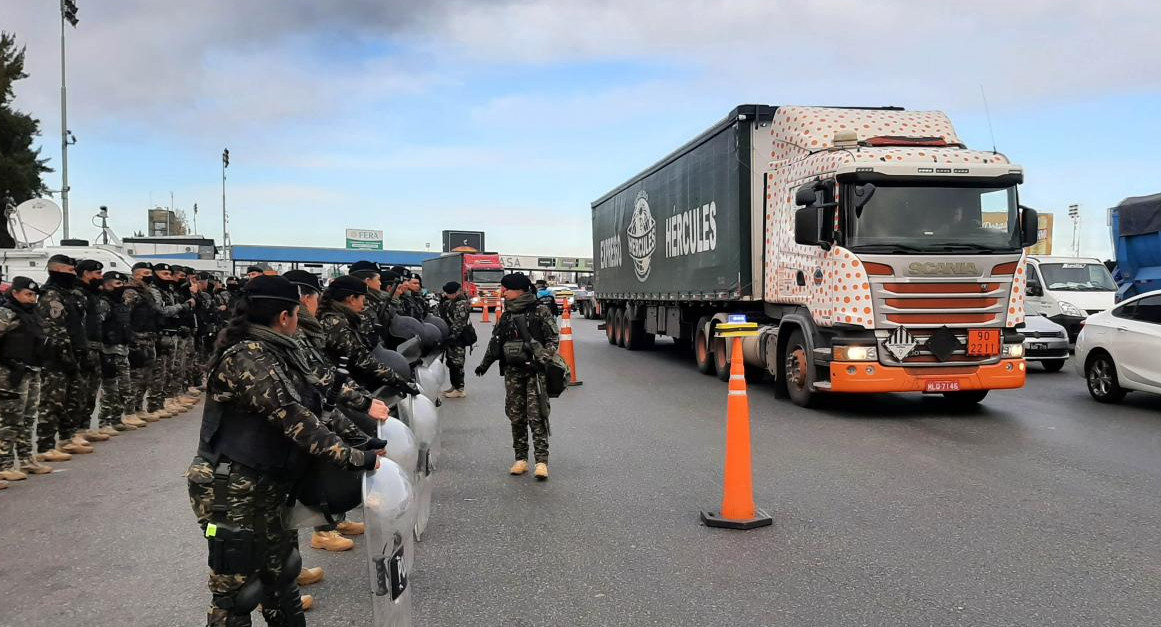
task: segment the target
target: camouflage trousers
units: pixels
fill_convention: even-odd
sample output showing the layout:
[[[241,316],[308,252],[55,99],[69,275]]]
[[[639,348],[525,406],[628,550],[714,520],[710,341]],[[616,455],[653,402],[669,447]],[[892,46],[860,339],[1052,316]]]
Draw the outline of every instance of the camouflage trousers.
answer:
[[[177,340],[176,336],[162,335],[158,337],[156,349],[156,360],[148,374],[149,380],[147,394],[147,411],[154,412],[161,410],[164,406],[165,401],[169,394],[169,386],[170,372],[177,347]]]
[[[119,354],[106,354],[101,358],[112,362],[113,368],[112,376],[108,376],[107,372],[102,372],[101,391],[101,403],[98,422],[101,427],[107,427],[119,424],[123,415],[131,412],[127,411],[127,405],[131,404],[131,383],[128,356]]]
[[[177,396],[186,392],[188,387],[192,386],[191,381],[199,379],[192,371],[198,367],[195,351],[194,337],[177,337],[177,351],[173,356],[172,367],[170,371],[170,380],[169,384],[170,396]]]
[[[24,463],[33,459],[32,440],[40,392],[40,372],[25,372],[18,384],[12,385],[12,371],[4,366],[0,366],[0,471],[13,469],[16,461]]]
[[[77,373],[66,373],[59,369],[51,366],[43,369],[41,373],[41,392],[38,405],[37,426],[37,451],[43,453],[56,447],[59,441],[65,442],[76,436],[75,417],[83,412],[83,378]]]
[[[284,507],[293,484],[283,480],[276,480],[233,464],[226,482],[226,512],[219,514],[212,512],[216,495],[213,466],[203,459],[195,457],[186,474],[191,504],[198,523],[204,531],[210,522],[220,525],[227,524],[248,540],[253,553],[247,564],[214,564],[213,539],[209,539],[211,555],[211,571],[208,584],[212,599],[208,614],[208,627],[234,627],[251,625],[249,614],[242,616],[231,615],[227,608],[244,587],[257,580],[262,588],[261,596],[262,614],[268,625],[285,626],[304,624],[299,590],[296,581],[301,565],[297,550],[297,531],[283,527]]]
[[[151,379],[157,374],[156,338],[151,335],[139,335],[132,349],[144,357],[144,365],[136,367],[130,365],[129,388],[123,394],[124,413],[130,415],[143,411],[143,403],[147,398]]]
[[[82,368],[78,374],[79,381],[82,397],[80,405],[75,413],[71,413],[71,428],[75,434],[90,429],[93,415],[97,407],[97,399],[101,384],[100,352],[96,350],[89,350],[89,363],[93,366],[89,368]]]
[[[445,348],[445,362],[449,371],[450,382],[453,389],[463,390],[465,386],[464,370],[466,358],[466,347],[458,346]]]
[[[548,412],[542,412],[537,382],[540,377],[540,389],[543,389],[543,376],[510,368],[504,374],[505,390],[505,411],[511,423],[514,453],[517,460],[526,460],[528,455],[528,433],[532,432],[534,455],[537,462],[547,462],[549,451]],[[547,398],[544,398],[544,407],[548,405]]]

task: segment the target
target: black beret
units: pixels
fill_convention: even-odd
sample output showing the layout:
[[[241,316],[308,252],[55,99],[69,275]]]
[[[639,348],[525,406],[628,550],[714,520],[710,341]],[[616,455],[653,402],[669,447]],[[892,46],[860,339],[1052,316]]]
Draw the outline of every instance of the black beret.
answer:
[[[136,263],[132,266],[132,270],[143,269],[141,268],[148,269],[152,269],[152,266],[149,262],[141,261]]]
[[[98,271],[103,270],[103,264],[99,261],[91,259],[84,259],[75,264],[76,271],[80,273],[92,271]]]
[[[457,292],[461,289],[461,284],[457,282],[452,281],[444,284],[443,289],[444,293],[449,294],[453,294]]]
[[[367,286],[363,281],[355,277],[347,275],[336,278],[329,283],[327,290],[333,300],[341,300],[345,298],[349,295],[365,295],[367,292]]]
[[[262,273],[264,269],[260,267],[255,265],[252,265],[247,268],[246,273],[248,274],[252,272]]]
[[[363,260],[350,264],[349,270],[349,274],[354,275],[357,273],[361,273],[365,272],[370,273],[378,273],[380,269],[379,265],[374,262]]]
[[[390,268],[391,271],[396,273],[401,277],[409,277],[411,274],[409,270],[402,266],[397,265]]]
[[[213,279],[212,275],[208,272],[197,272],[196,276],[198,280],[205,280],[207,281]]]
[[[231,276],[226,279],[227,283],[235,283],[239,282],[239,278],[234,276]]]
[[[262,275],[249,280],[245,289],[246,297],[252,300],[278,300],[299,303],[298,289],[286,279],[280,276]]]
[[[22,276],[18,276],[13,279],[10,289],[11,292],[14,292],[29,289],[35,293],[40,293],[40,285],[34,280],[28,277]]]
[[[153,264],[153,271],[172,271],[172,267],[168,264],[164,263],[157,263]]]
[[[532,284],[529,278],[523,273],[518,272],[510,274],[504,276],[501,281],[501,285],[506,289],[526,291],[532,289]]]
[[[399,274],[391,270],[385,270],[380,273],[381,282],[389,284],[396,282],[401,278]]]
[[[322,288],[321,283],[317,275],[305,270],[292,270],[282,274],[286,279],[297,286],[302,286],[310,289],[316,292],[321,292]]]
[[[56,254],[49,258],[47,264],[59,264],[72,266],[76,266],[76,261],[72,258],[66,255],[62,254]]]
[[[128,277],[124,274],[118,271],[108,271],[103,274],[103,280],[106,281],[118,280],[125,281],[129,281]]]

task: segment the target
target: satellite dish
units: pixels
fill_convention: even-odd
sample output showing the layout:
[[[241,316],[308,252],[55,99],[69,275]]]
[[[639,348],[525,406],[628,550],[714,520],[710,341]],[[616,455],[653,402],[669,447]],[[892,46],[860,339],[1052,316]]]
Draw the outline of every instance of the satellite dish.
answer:
[[[62,221],[62,212],[59,206],[51,200],[43,198],[37,198],[28,200],[18,205],[9,217],[10,229],[13,238],[21,244],[30,245],[42,242],[47,239],[60,228]]]

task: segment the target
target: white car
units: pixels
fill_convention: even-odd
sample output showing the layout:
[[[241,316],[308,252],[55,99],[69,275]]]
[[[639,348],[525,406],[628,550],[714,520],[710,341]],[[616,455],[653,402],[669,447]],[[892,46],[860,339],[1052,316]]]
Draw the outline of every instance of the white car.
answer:
[[[1161,394],[1161,328],[1161,290],[1141,295],[1125,301],[1112,309],[1090,316],[1085,320],[1076,344],[1076,363],[1078,371],[1087,381],[1089,392],[1095,400],[1105,403],[1119,402],[1127,392],[1135,390]]]

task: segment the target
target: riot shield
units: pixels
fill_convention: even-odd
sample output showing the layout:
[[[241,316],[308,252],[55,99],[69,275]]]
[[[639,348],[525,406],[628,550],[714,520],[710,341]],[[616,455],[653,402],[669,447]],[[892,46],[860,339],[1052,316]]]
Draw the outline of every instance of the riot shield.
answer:
[[[380,468],[366,473],[364,480],[364,511],[366,526],[366,541],[373,612],[373,626],[378,627],[411,627],[411,596],[408,579],[413,563],[414,544],[411,537],[414,527],[414,494],[407,471],[388,458],[380,458]]]
[[[414,396],[405,400],[401,405],[409,406],[401,415],[406,414],[409,418],[412,431],[415,434],[419,450],[415,484],[417,505],[417,517],[415,529],[415,540],[421,540],[430,516],[433,481],[433,474],[438,457],[440,445],[437,411],[434,403],[425,396]]]
[[[436,359],[429,362],[426,358],[423,364],[419,366],[415,369],[415,378],[418,385],[426,398],[433,402],[437,400],[442,390],[442,385],[438,368],[434,366]]]

